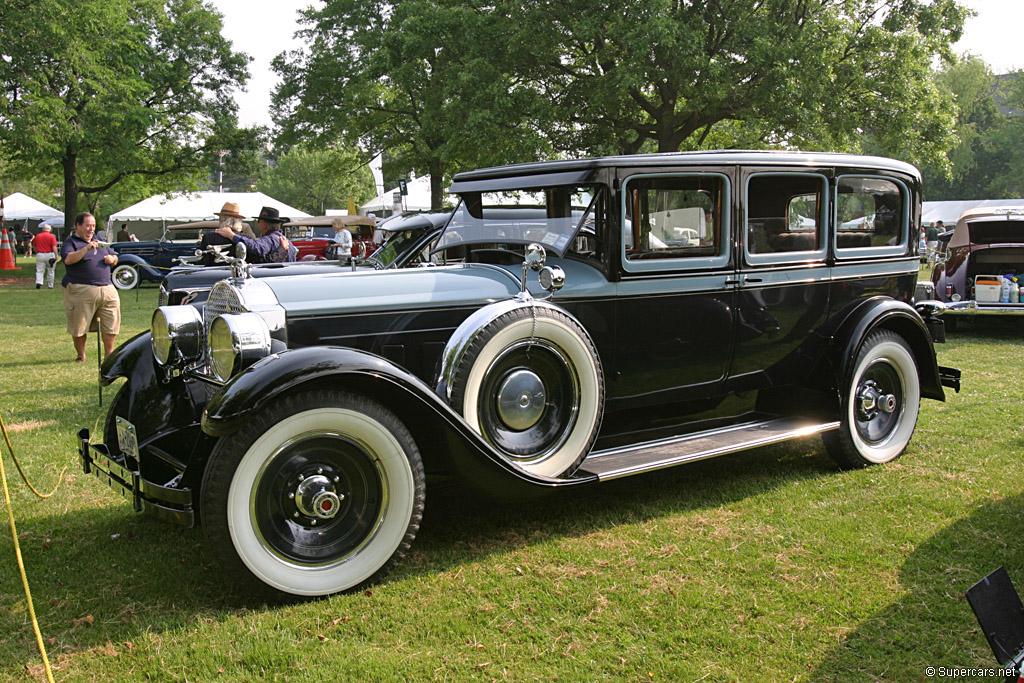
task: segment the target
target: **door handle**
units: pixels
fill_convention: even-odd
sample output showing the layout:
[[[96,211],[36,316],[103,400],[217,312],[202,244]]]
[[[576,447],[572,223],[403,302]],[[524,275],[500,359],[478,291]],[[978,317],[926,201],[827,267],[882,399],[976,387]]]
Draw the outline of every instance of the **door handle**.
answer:
[[[745,277],[744,280],[745,283],[758,283],[762,282],[762,278],[758,277],[757,278],[751,277]]]
[[[740,283],[740,280],[735,278],[727,278],[724,283],[726,285],[736,285]]]

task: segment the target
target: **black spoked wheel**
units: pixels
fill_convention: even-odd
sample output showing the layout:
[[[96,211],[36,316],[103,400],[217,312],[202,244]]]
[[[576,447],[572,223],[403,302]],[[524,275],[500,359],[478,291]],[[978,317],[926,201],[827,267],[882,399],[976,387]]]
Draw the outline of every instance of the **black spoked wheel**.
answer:
[[[826,433],[824,440],[829,453],[841,466],[858,467],[889,462],[899,457],[905,450],[914,432],[919,411],[920,397],[920,385],[915,358],[905,342],[898,334],[884,330],[872,334],[865,342],[858,356],[849,386],[844,393],[842,425],[838,431]]]
[[[260,414],[236,434],[221,440],[213,451],[204,478],[201,502],[204,528],[212,552],[228,570],[238,571],[262,592],[280,596],[321,596],[352,589],[381,579],[403,558],[419,528],[425,497],[424,475],[419,453],[411,436],[395,415],[373,400],[341,392],[313,391],[283,400],[275,409]]]
[[[550,309],[524,307],[503,314],[477,332],[456,371],[452,385],[452,402],[469,424],[511,461],[534,474],[555,477],[570,474],[585,457],[598,433],[604,398],[603,376],[595,347],[586,332],[569,316]]]

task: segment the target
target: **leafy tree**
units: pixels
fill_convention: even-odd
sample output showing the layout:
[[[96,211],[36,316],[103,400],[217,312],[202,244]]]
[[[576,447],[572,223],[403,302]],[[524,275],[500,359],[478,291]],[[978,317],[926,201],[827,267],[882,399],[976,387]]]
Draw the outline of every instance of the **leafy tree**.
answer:
[[[347,207],[349,195],[353,197],[357,206],[371,199],[376,194],[373,178],[365,158],[356,151],[339,147],[323,147],[307,144],[295,147],[280,156],[275,167],[267,172],[259,184],[260,190],[277,199],[311,214],[322,215],[327,208],[337,209]]]
[[[948,65],[935,74],[935,80],[943,94],[946,105],[956,116],[956,143],[948,153],[950,164],[949,169],[934,165],[922,167],[927,200],[959,200],[1013,198],[1024,194],[1024,118],[1024,71],[996,77],[987,64],[978,57],[969,55],[958,62]]]
[[[949,165],[929,165],[922,168],[927,200],[983,198],[990,180],[991,162],[985,149],[987,136],[1001,118],[993,97],[996,84],[995,77],[988,65],[978,57],[969,56],[947,65],[933,75],[942,95],[943,106],[955,116],[955,141],[948,153]]]
[[[45,175],[30,167],[22,167],[0,155],[0,196],[7,196],[16,192],[20,192],[51,206],[55,205],[55,192],[60,186],[60,178],[54,174]]]
[[[94,195],[93,205],[104,192],[129,179],[146,184],[149,192],[204,183],[207,158],[204,144],[214,122],[236,109],[230,91],[247,78],[247,56],[233,52],[221,33],[221,16],[200,0],[6,0],[0,12],[0,139],[13,158],[47,172],[58,169],[63,177],[65,219],[70,222],[77,211],[80,193]]]
[[[210,152],[209,174],[211,190],[221,186],[226,191],[244,192],[249,190],[259,182],[267,167],[269,143],[269,133],[265,127],[237,128],[237,120],[233,115],[220,122],[205,145]]]
[[[1007,110],[986,140],[985,151],[990,157],[988,161],[994,170],[988,188],[988,198],[1017,198],[1024,197],[1024,70],[1019,70],[1002,78],[1002,88],[998,91],[1002,97],[1002,103]]]
[[[513,64],[526,68],[533,84],[551,104],[545,126],[562,149],[596,153],[691,149],[737,142],[745,146],[781,146],[855,149],[864,130],[891,152],[915,159],[939,159],[948,146],[951,117],[940,109],[937,91],[928,76],[931,59],[946,54],[961,32],[966,10],[952,0],[637,0],[629,3],[605,3],[592,0],[498,0],[495,12],[507,18],[508,42],[520,47]]]
[[[430,174],[432,206],[440,209],[445,176],[460,168],[537,159],[544,141],[530,123],[535,94],[506,69],[511,53],[502,33],[508,26],[495,21],[491,11],[464,0],[406,0],[398,4],[383,0],[328,0],[320,10],[311,9],[302,13],[307,50],[280,55],[273,64],[284,80],[274,99],[285,142],[313,136],[330,141],[342,134],[365,149],[387,151],[421,175]]]

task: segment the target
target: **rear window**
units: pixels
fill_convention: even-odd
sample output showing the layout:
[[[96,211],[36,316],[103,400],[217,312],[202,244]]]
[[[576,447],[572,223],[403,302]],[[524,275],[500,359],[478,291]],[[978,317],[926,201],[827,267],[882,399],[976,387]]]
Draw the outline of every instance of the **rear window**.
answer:
[[[1004,218],[992,221],[972,222],[968,226],[971,243],[980,244],[1007,243],[1024,243],[1024,221],[1018,220],[1008,220]]]

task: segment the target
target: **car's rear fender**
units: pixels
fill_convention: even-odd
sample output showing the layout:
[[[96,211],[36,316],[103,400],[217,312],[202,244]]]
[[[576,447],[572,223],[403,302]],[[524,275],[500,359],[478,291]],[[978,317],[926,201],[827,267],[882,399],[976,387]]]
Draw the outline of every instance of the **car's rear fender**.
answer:
[[[834,364],[839,373],[838,387],[848,387],[857,356],[865,340],[876,330],[887,329],[899,334],[907,343],[915,357],[921,386],[921,397],[945,401],[939,369],[936,360],[932,337],[924,321],[914,308],[903,302],[887,297],[875,297],[861,302],[850,310],[833,334]]]
[[[517,497],[597,480],[591,476],[568,479],[554,479],[530,474],[504,458],[478,434],[422,380],[379,356],[355,349],[323,346],[289,350],[263,359],[236,376],[208,403],[202,422],[204,432],[213,437],[223,437],[239,429],[249,416],[262,409],[271,409],[284,395],[324,386],[350,391],[373,398],[397,414],[416,439],[428,470],[458,474],[473,486],[492,495]]]

